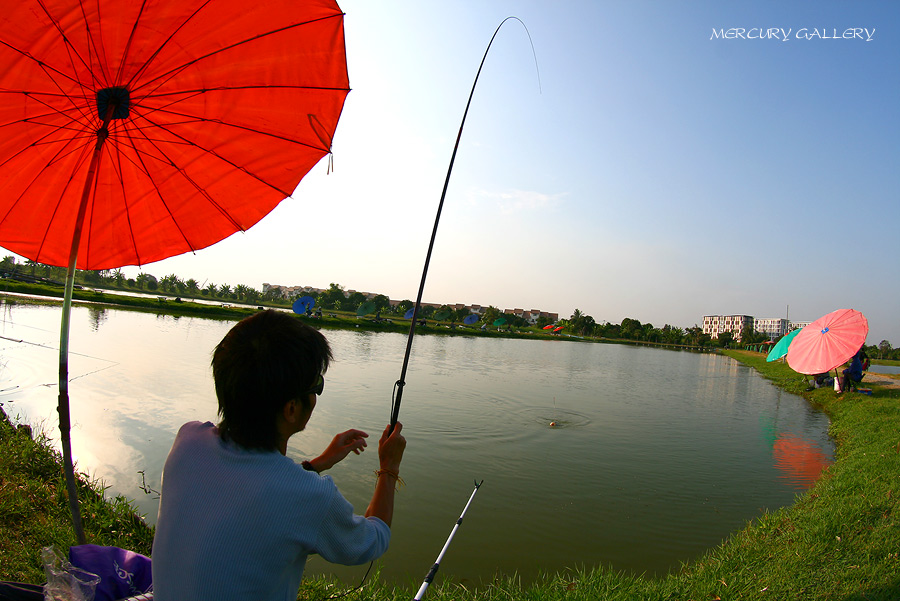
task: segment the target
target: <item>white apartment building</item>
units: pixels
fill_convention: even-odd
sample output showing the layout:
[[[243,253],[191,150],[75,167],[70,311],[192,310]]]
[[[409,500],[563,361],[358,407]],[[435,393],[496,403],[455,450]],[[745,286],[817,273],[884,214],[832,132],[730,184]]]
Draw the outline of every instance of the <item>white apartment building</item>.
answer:
[[[776,340],[791,331],[791,323],[786,318],[758,318],[754,320],[754,331],[764,333],[768,336],[770,340]]]
[[[753,327],[754,320],[752,316],[744,315],[711,315],[703,317],[703,333],[708,334],[712,339],[717,339],[719,335],[724,332],[732,332],[735,341],[740,341],[742,332],[746,327]]]

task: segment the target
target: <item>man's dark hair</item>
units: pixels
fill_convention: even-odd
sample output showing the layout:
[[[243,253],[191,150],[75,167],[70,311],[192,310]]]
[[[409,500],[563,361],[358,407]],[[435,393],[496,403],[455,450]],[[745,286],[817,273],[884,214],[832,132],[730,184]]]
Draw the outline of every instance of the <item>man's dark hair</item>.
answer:
[[[267,310],[244,319],[233,327],[214,350],[212,361],[213,374],[221,419],[218,427],[223,438],[233,441],[246,448],[263,449],[276,449],[278,440],[277,417],[288,401],[297,400],[307,409],[309,404],[307,392],[327,369],[333,357],[326,338],[317,330],[304,324],[289,313]]]

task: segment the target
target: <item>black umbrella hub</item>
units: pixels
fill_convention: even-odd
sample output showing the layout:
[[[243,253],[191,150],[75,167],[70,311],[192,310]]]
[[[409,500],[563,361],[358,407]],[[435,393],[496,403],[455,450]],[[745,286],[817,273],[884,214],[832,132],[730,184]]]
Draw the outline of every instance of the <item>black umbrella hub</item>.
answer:
[[[115,106],[111,119],[125,119],[129,117],[130,98],[130,94],[128,89],[124,87],[111,87],[102,89],[97,92],[97,103],[98,115],[101,120],[107,118],[107,113],[111,104]]]

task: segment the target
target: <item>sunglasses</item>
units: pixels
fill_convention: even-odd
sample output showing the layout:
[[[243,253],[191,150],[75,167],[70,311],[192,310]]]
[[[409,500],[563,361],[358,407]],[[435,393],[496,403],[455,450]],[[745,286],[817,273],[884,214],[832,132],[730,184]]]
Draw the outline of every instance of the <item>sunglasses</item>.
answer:
[[[313,394],[318,396],[322,394],[324,386],[324,377],[320,374],[315,384],[307,391],[306,395]]]

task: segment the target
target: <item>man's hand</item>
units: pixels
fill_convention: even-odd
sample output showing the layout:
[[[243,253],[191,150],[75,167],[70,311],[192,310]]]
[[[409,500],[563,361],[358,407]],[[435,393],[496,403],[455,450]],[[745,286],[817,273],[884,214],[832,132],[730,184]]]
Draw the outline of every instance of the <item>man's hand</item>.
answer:
[[[369,435],[361,430],[351,429],[335,436],[329,445],[320,456],[310,461],[316,472],[322,472],[332,467],[349,455],[352,452],[358,455],[363,452],[367,444],[365,440]]]
[[[377,473],[376,489],[365,514],[366,517],[374,516],[382,520],[390,527],[392,522],[394,503],[395,487],[399,478],[399,470],[406,444],[406,439],[401,435],[402,425],[398,421],[392,431],[390,424],[386,427],[380,439],[378,449],[380,468]]]
[[[392,431],[390,424],[386,427],[379,441],[379,461],[381,469],[387,469],[398,473],[406,445],[406,440],[401,434],[403,426],[398,421]]]

